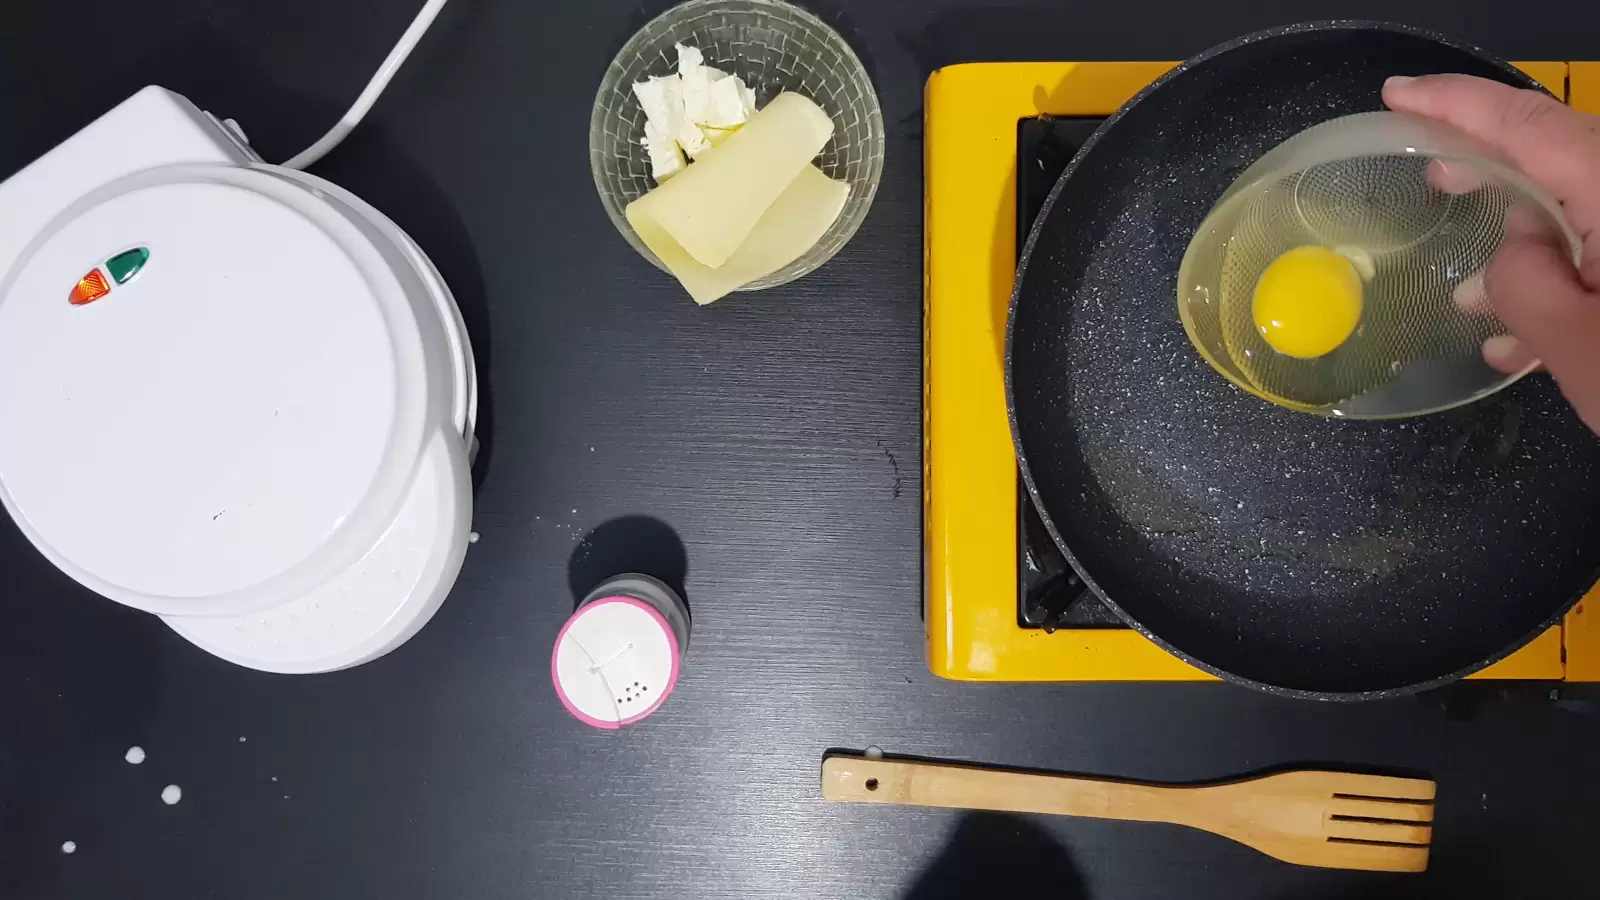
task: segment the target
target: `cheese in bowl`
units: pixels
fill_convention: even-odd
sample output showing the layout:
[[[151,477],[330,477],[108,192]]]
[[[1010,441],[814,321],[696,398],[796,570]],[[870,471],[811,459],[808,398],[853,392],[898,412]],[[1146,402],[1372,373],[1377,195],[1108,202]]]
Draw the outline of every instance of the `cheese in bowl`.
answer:
[[[621,234],[646,260],[678,276],[695,299],[708,303],[732,290],[752,291],[787,283],[825,264],[855,234],[870,207],[882,171],[884,136],[881,112],[864,67],[838,34],[811,14],[778,0],[690,0],[653,20],[626,42],[605,74],[591,120],[590,165],[603,206]],[[686,179],[688,187],[679,186],[629,213],[630,204]],[[735,192],[750,189],[750,198],[728,198],[729,185]],[[727,164],[734,176],[706,174]],[[724,249],[707,257],[708,242]],[[785,177],[775,188],[767,179]],[[825,117],[832,130],[818,128]]]
[[[659,186],[625,208],[626,221],[697,302],[704,305],[788,265],[817,243],[839,215],[850,195],[849,185],[827,177],[811,162],[833,136],[833,122],[816,104],[798,93],[782,93],[752,118],[753,96],[739,79],[703,65],[698,51],[680,45],[680,74],[634,85],[646,113],[645,140]]]

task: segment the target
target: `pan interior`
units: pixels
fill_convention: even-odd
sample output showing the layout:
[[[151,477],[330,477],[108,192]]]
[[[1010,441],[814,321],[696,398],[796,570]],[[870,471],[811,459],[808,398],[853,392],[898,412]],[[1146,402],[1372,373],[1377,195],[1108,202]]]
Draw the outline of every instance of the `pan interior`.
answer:
[[[1473,51],[1401,29],[1339,26],[1298,30],[1242,42],[1194,62],[1127,108],[1073,164],[1036,226],[1014,301],[1010,373],[1014,427],[1035,499],[1074,562],[1134,624],[1206,667],[1261,685],[1303,692],[1343,694],[1397,691],[1459,675],[1499,658],[1557,619],[1594,581],[1600,566],[1600,442],[1584,428],[1546,377],[1530,378],[1484,402],[1423,418],[1383,423],[1327,419],[1274,407],[1233,387],[1207,366],[1185,337],[1175,306],[1176,275],[1188,240],[1218,197],[1246,166],[1288,136],[1329,118],[1381,108],[1380,87],[1387,76],[1450,70],[1531,86],[1525,78]]]

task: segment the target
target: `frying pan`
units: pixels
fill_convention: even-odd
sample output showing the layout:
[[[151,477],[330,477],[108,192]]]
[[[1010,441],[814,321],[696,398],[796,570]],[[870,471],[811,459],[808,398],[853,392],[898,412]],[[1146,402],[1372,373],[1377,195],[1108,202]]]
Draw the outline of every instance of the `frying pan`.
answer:
[[[1281,140],[1328,118],[1382,108],[1380,87],[1388,75],[1459,71],[1532,88],[1536,83],[1481,51],[1413,28],[1374,23],[1331,22],[1285,27],[1237,39],[1183,64],[1140,93],[1097,131],[1057,182],[1025,244],[1011,306],[1007,355],[1008,405],[1025,484],[1052,537],[1090,588],[1125,621],[1171,652],[1219,676],[1278,693],[1349,700],[1404,693],[1458,679],[1509,654],[1558,620],[1600,577],[1600,441],[1587,432],[1546,377],[1529,378],[1485,401],[1434,416],[1390,422],[1344,421],[1288,411],[1247,395],[1210,370],[1185,337],[1176,310],[1175,279],[1188,239],[1235,175]]]

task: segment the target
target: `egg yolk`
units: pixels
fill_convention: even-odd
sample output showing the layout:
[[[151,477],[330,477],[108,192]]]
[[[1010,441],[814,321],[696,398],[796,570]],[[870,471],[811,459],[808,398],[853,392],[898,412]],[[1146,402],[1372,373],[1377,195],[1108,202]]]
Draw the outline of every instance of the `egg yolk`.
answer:
[[[1318,246],[1301,246],[1285,252],[1269,265],[1258,280],[1253,296],[1252,310],[1254,322],[1263,339],[1279,353],[1301,359],[1314,359],[1330,353],[1346,341],[1358,326],[1363,306],[1363,283],[1356,267],[1349,259],[1330,249]]]

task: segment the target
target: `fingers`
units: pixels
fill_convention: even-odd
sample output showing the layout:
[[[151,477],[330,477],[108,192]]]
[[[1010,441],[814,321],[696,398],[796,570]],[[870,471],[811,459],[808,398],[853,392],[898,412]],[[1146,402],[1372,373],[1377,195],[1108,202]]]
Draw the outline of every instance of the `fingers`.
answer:
[[[1446,193],[1457,195],[1467,194],[1477,190],[1486,184],[1486,177],[1474,167],[1466,163],[1452,160],[1434,159],[1428,164],[1427,179],[1431,186]]]
[[[1505,215],[1502,244],[1523,243],[1543,243],[1558,248],[1564,246],[1565,237],[1554,229],[1548,217],[1535,209],[1519,204],[1508,208]],[[1453,290],[1452,299],[1461,313],[1471,316],[1487,316],[1495,312],[1488,298],[1483,272],[1479,271],[1463,279]],[[1463,173],[1468,169],[1454,169],[1452,174],[1446,175],[1441,167],[1437,180],[1443,182],[1456,179],[1450,183],[1458,185],[1465,184]],[[1435,179],[1430,169],[1430,180]]]
[[[1459,284],[1453,296],[1457,306],[1470,315],[1492,308],[1512,334],[1492,337],[1482,346],[1485,362],[1507,373],[1525,370],[1535,359],[1542,361],[1585,423],[1600,434],[1600,292],[1600,183],[1600,119],[1577,113],[1545,94],[1463,75],[1439,75],[1416,78],[1393,78],[1384,87],[1384,100],[1391,109],[1444,122],[1490,145],[1562,204],[1564,216],[1585,241],[1585,273],[1576,270],[1563,240],[1530,211],[1513,209],[1507,219],[1504,242],[1486,271]],[[1469,167],[1437,162],[1427,172],[1430,185],[1451,193],[1469,193],[1482,185],[1481,176]]]
[[[1469,276],[1456,285],[1452,294],[1453,301],[1459,311],[1468,316],[1485,316],[1494,312],[1488,298],[1483,273],[1479,272]]]
[[[1548,95],[1470,76],[1446,74],[1409,78],[1391,78],[1383,90],[1384,101],[1392,109],[1450,124],[1505,154],[1517,167],[1564,203],[1586,203],[1591,211],[1600,211],[1600,183],[1594,178],[1594,161],[1600,154],[1600,121],[1571,109]]]
[[[1486,293],[1503,323],[1517,337],[1509,341],[1491,339],[1484,347],[1485,360],[1498,369],[1517,371],[1535,357],[1542,361],[1585,423],[1600,434],[1600,296],[1586,289],[1562,248],[1540,241],[1510,240],[1499,251],[1485,274]]]
[[[1546,94],[1464,75],[1434,75],[1417,78],[1391,78],[1384,88],[1384,100],[1392,109],[1440,121],[1460,129],[1503,153],[1514,165],[1563,204],[1565,217],[1585,242],[1583,279],[1590,287],[1600,289],[1600,177],[1596,177],[1596,161],[1600,159],[1600,119],[1574,111]],[[1480,175],[1458,163],[1430,165],[1429,180],[1434,186],[1452,193],[1464,193],[1476,188]]]
[[[1539,362],[1537,356],[1521,340],[1509,334],[1491,336],[1484,342],[1482,350],[1484,359],[1490,366],[1503,373],[1514,374],[1524,371]]]

